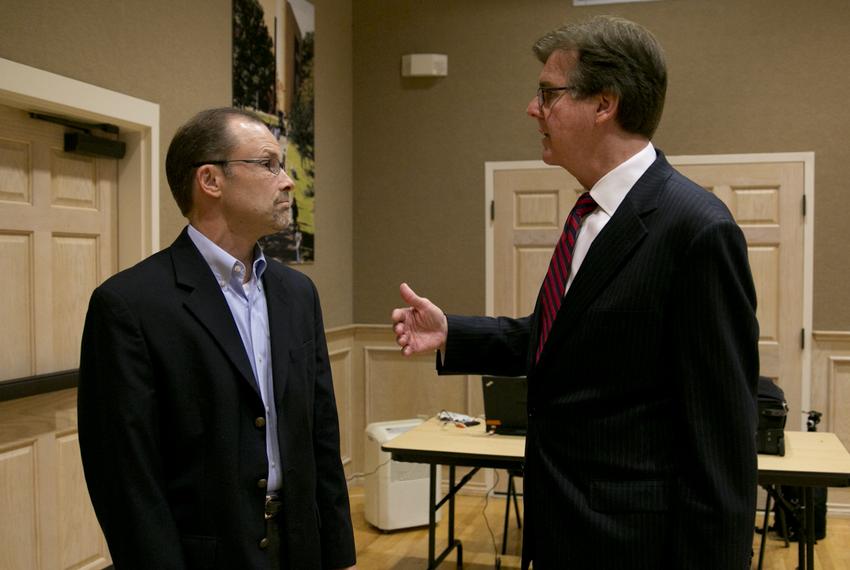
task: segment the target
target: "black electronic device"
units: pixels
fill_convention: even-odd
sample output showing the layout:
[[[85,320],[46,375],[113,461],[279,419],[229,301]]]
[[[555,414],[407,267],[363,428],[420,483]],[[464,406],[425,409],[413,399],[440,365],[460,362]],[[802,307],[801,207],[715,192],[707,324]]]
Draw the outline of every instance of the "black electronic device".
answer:
[[[525,435],[527,431],[527,400],[528,386],[526,377],[503,377],[483,376],[482,381],[482,386],[485,416],[486,431],[507,435]]]

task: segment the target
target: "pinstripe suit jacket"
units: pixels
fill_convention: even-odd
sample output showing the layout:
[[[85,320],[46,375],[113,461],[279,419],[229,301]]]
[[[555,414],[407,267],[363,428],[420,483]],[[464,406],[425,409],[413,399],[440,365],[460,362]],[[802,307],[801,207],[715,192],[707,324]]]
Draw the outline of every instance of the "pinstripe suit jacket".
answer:
[[[538,335],[539,307],[525,319],[449,316],[447,347],[440,374],[469,373],[529,376],[529,429],[526,443],[524,565],[533,560],[535,569],[565,568],[658,569],[665,568],[748,569],[754,520],[757,467],[754,436],[756,429],[755,391],[758,368],[756,300],[743,234],[722,202],[673,169],[659,151],[656,161],[635,185],[591,247],[561,307],[539,362],[532,362]]]

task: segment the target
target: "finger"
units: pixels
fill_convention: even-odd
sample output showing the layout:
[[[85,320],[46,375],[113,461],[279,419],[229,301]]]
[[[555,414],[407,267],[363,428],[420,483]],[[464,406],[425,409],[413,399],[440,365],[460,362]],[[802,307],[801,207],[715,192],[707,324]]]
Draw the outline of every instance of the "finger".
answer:
[[[403,300],[414,308],[422,308],[425,303],[425,299],[418,296],[405,282],[400,285],[400,293]]]
[[[405,319],[405,309],[397,308],[391,312],[391,318],[394,323],[402,323]]]
[[[396,341],[398,345],[403,347],[409,344],[409,338],[407,334],[402,334],[404,335],[398,336]]]

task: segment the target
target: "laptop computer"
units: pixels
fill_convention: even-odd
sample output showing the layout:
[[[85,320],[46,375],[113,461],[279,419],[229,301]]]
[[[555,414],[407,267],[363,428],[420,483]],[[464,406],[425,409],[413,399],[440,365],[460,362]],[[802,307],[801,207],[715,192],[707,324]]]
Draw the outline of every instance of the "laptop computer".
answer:
[[[509,435],[526,435],[527,429],[527,377],[503,377],[483,376],[482,381],[482,386],[486,428],[488,432]]]

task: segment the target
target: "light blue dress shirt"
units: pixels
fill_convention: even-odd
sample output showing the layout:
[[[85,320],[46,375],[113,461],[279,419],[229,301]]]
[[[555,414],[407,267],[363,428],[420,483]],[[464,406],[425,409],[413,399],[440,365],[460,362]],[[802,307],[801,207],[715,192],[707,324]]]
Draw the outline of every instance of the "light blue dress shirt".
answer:
[[[244,264],[225,251],[189,224],[188,235],[211,269],[222,291],[236,324],[251,365],[265,408],[266,432],[266,446],[269,468],[267,489],[271,491],[279,490],[281,485],[280,460],[277,432],[277,415],[274,400],[268,313],[265,292],[261,278],[267,263],[260,247],[255,245],[252,278],[243,283],[246,269]]]

